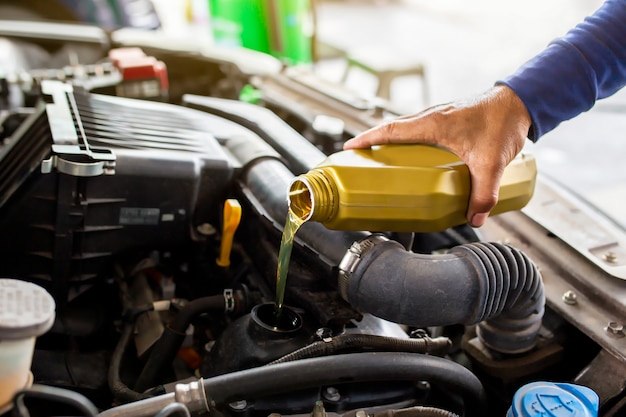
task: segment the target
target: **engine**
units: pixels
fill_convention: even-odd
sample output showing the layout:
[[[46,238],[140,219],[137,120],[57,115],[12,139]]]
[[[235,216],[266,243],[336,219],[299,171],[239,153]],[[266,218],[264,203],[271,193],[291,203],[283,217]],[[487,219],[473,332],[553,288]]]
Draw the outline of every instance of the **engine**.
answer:
[[[391,417],[501,415],[526,407],[541,411],[601,409],[602,415],[618,415],[624,408],[622,330],[619,319],[611,319],[604,329],[588,331],[584,320],[570,311],[583,302],[574,288],[592,288],[570,270],[583,268],[603,280],[610,279],[522,212],[499,216],[480,233],[464,225],[435,233],[350,232],[331,231],[316,223],[304,224],[296,236],[288,274],[283,314],[277,319],[274,308],[279,245],[287,213],[287,189],[293,177],[315,166],[345,138],[387,112],[379,107],[350,107],[344,95],[324,95],[326,103],[302,106],[322,91],[319,83],[284,71],[258,77],[237,73],[234,63],[146,46],[150,56],[136,50],[116,50],[94,64],[11,74],[2,79],[0,170],[0,276],[9,289],[18,281],[44,290],[52,300],[54,315],[39,327],[27,380],[2,411],[23,415],[92,415],[117,416],[218,415],[235,417],[324,415]],[[316,129],[312,115],[324,104],[333,116],[358,121],[339,132]],[[243,79],[265,99],[253,105],[233,98]],[[206,67],[195,85],[184,73],[190,61]],[[550,244],[569,256],[569,270],[550,256]],[[614,284],[613,299],[608,293],[604,300],[620,309],[620,284]],[[0,319],[13,294],[0,292]],[[4,323],[0,323],[0,350],[4,341]]]

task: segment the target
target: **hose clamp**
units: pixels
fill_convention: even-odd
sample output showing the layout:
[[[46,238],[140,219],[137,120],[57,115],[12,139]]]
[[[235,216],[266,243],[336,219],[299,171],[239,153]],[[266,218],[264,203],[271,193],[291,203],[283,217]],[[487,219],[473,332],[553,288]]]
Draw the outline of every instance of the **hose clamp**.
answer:
[[[211,411],[209,405],[209,401],[206,394],[202,377],[198,380],[183,384],[176,384],[174,390],[175,395],[174,396],[175,401],[184,404],[189,410],[193,414],[200,412],[206,412]]]
[[[382,235],[378,234],[374,234],[367,237],[358,242],[354,242],[348,250],[339,264],[338,281],[338,289],[340,294],[344,300],[348,301],[348,287],[351,276],[358,266],[363,256],[377,245],[388,241],[389,239]]]
[[[225,299],[225,313],[230,313],[234,311],[235,309],[235,300],[232,289],[224,289],[223,294],[223,295]]]

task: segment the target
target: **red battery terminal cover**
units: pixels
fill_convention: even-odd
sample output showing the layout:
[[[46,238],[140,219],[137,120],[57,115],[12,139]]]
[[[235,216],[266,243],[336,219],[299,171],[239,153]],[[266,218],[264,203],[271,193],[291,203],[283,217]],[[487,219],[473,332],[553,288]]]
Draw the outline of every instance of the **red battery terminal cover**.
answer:
[[[167,72],[167,68],[164,62],[158,60],[154,57],[146,55],[141,48],[133,47],[111,49],[107,57],[120,72],[124,82],[157,79],[162,90],[168,89],[169,85]]]

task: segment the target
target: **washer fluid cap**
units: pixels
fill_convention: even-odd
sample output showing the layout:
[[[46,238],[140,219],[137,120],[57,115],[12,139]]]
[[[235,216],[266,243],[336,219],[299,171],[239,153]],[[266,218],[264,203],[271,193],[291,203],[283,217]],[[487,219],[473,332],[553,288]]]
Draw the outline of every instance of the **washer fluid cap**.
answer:
[[[535,382],[523,386],[515,393],[512,405],[507,414],[508,417],[598,417],[599,399],[597,394],[589,388],[583,386],[565,383]]]
[[[55,303],[51,295],[41,287],[28,282],[12,279],[0,279],[0,340],[11,340],[22,339],[39,336],[49,330],[55,320]]]

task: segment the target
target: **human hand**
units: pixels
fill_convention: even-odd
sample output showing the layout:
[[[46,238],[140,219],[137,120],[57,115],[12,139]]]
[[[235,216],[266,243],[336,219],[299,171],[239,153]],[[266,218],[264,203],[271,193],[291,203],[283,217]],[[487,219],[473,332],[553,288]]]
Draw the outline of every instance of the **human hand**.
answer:
[[[402,117],[373,128],[347,141],[344,145],[344,149],[366,148],[375,145],[394,143],[417,143],[434,144],[449,149],[465,162],[469,169],[471,181],[471,194],[466,218],[469,224],[474,227],[482,227],[493,207],[497,204],[500,181],[505,168],[523,148],[532,121],[524,104],[514,92],[506,86],[498,85],[483,94],[473,98],[435,106],[413,115]]]

